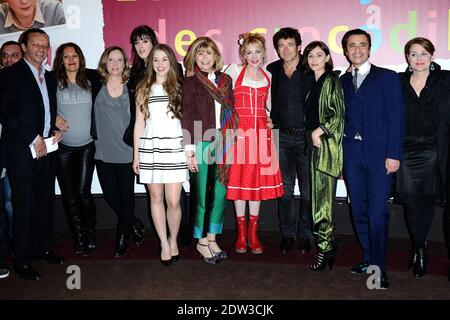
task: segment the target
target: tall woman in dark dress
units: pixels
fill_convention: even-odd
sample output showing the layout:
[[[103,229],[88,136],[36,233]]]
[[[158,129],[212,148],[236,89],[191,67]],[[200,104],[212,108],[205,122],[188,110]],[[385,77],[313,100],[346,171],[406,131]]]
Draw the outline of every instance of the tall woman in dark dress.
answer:
[[[406,220],[410,233],[412,244],[412,250],[409,268],[417,278],[425,275],[427,270],[426,240],[434,215],[434,206],[437,200],[442,200],[445,184],[448,146],[448,124],[447,120],[449,112],[448,105],[450,98],[450,72],[441,70],[440,66],[433,61],[435,49],[432,43],[428,39],[422,38],[415,38],[407,42],[404,49],[405,57],[409,65],[406,72],[402,73],[401,77],[405,109],[405,127],[403,147],[404,152],[403,161],[397,174],[397,190],[400,199],[404,205]]]
[[[316,82],[312,87],[307,97],[306,104],[306,117],[305,126],[310,156],[311,184],[313,231],[317,241],[317,251],[313,263],[308,267],[314,271],[323,271],[327,265],[331,268],[335,258],[336,250],[334,243],[334,219],[333,214],[337,180],[342,171],[343,161],[342,143],[344,127],[344,106],[343,91],[338,76],[333,73],[333,63],[329,49],[326,44],[320,41],[313,41],[305,48],[304,53],[303,69],[305,73],[314,72]]]
[[[93,108],[93,88],[100,86],[97,70],[86,69],[86,62],[82,51],[78,45],[69,42],[60,45],[56,51],[53,67],[53,74],[56,78],[57,84],[57,113],[56,125],[63,133],[56,156],[56,172],[62,196],[63,204],[74,239],[74,250],[76,254],[83,253],[89,256],[95,249],[95,231],[96,219],[95,206],[91,192],[91,187],[94,169],[94,159],[95,147],[91,132]]]
[[[127,85],[133,95],[135,94],[138,83],[143,79],[148,62],[149,55],[154,46],[159,43],[155,33],[153,29],[146,25],[141,25],[135,28],[134,28],[130,36],[130,43],[132,47],[132,54],[131,61],[132,65],[130,73],[130,77]],[[188,246],[192,237],[190,225],[186,192],[182,188],[180,201],[182,213],[182,217],[180,237],[181,244],[184,248]],[[133,233],[135,243],[140,239],[139,234],[143,234],[139,230],[143,230],[144,226],[140,220],[136,218],[134,226]],[[133,111],[130,121],[130,128],[134,128],[135,115],[135,111]],[[183,78],[183,71],[182,67],[178,62],[177,67],[180,78]]]

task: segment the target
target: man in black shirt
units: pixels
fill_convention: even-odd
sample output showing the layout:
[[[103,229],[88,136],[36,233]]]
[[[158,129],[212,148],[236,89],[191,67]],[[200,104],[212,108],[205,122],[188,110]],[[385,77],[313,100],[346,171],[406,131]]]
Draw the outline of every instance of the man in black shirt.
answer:
[[[282,240],[280,248],[283,253],[288,253],[292,248],[295,237],[300,238],[299,248],[301,252],[310,252],[312,245],[312,223],[310,202],[309,169],[304,130],[304,104],[306,96],[314,82],[313,75],[302,75],[300,70],[301,62],[301,37],[298,30],[288,27],[279,30],[273,37],[273,43],[280,59],[268,65],[267,70],[272,73],[271,96],[272,101],[271,118],[275,129],[279,129],[279,160],[285,194],[279,201],[279,212]],[[299,220],[294,213],[292,200],[296,177],[298,178],[301,200]]]

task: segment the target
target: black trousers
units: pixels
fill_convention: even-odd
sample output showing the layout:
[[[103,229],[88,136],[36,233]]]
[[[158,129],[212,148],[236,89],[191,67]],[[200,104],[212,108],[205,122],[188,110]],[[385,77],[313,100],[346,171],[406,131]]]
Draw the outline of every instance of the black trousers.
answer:
[[[54,218],[54,209],[53,205],[54,195],[54,184],[55,178],[53,164],[53,153],[52,153],[38,160],[34,159],[28,154],[24,154],[23,157],[7,159],[9,164],[15,163],[7,167],[12,191],[12,202],[14,210],[13,227],[13,238],[14,262],[16,266],[20,266],[24,264],[30,264],[35,256],[43,256],[46,251],[50,250],[53,244]]]
[[[132,163],[109,163],[97,160],[96,163],[98,177],[105,199],[112,208],[118,217],[117,230],[117,234],[130,234],[132,229],[135,217],[135,200],[134,189],[135,175],[132,169]]]
[[[64,208],[69,221],[69,225],[73,229],[75,223],[80,223],[86,228],[95,228],[96,221],[95,214],[95,206],[91,192],[91,187],[95,163],[94,162],[95,146],[94,141],[86,145],[78,147],[71,147],[60,143],[59,148],[56,154],[56,173],[61,191]]]
[[[279,213],[281,233],[283,238],[292,238],[297,237],[309,239],[313,238],[312,229],[312,220],[310,196],[310,177],[308,156],[306,150],[305,132],[301,131],[294,133],[288,133],[280,129],[279,134],[279,161],[284,189],[284,194],[279,200]],[[301,200],[299,213],[294,212],[293,203],[293,197],[296,177],[298,180]]]

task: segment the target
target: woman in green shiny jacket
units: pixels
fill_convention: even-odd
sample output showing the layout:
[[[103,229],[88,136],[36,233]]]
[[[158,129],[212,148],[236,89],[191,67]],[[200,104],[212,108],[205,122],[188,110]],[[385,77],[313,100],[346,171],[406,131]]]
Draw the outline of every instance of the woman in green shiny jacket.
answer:
[[[343,159],[342,144],[344,128],[344,106],[343,91],[338,76],[333,73],[333,63],[329,49],[326,44],[320,41],[314,41],[305,48],[304,54],[303,69],[305,73],[314,72],[316,82],[311,89],[306,99],[305,128],[310,149],[311,193],[313,228],[317,243],[317,252],[310,269],[314,271],[322,271],[328,265],[331,270],[334,261],[337,247],[334,240],[334,223],[333,219],[334,203],[337,181],[342,171]]]

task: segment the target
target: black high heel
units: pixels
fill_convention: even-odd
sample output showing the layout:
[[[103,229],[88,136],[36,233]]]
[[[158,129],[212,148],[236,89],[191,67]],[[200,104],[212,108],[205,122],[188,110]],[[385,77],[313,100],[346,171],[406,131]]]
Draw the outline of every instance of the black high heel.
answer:
[[[209,245],[205,245],[197,242],[197,250],[203,258],[204,261],[211,264],[217,264],[221,261],[219,256],[214,255],[214,254],[210,248]],[[212,256],[210,257],[205,257],[199,249],[199,247],[198,246],[207,247],[210,252]]]
[[[174,256],[173,255],[171,259],[172,261],[173,262],[177,262],[179,259],[180,255],[178,254]]]
[[[168,266],[172,264],[172,259],[166,260],[160,259],[161,264],[165,266]]]
[[[314,260],[313,264],[308,267],[313,271],[323,271],[326,267],[328,264],[329,270],[331,270],[335,259],[335,251],[331,250],[325,253],[319,250],[318,250],[314,258]]]

